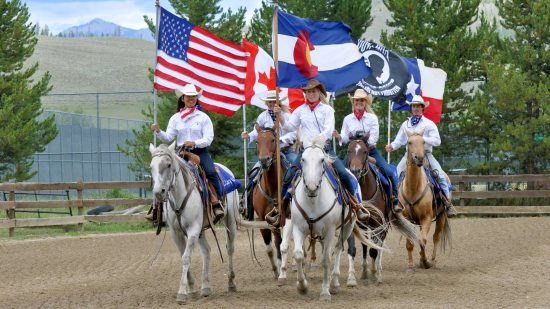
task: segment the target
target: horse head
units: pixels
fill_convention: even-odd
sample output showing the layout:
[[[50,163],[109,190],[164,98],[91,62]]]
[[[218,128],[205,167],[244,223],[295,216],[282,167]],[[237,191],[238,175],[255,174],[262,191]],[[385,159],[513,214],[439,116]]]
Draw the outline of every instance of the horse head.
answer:
[[[177,166],[175,150],[175,143],[173,143],[169,146],[162,144],[156,147],[151,144],[149,146],[149,150],[152,156],[150,165],[153,184],[153,189],[152,191],[155,197],[159,200],[165,200],[173,184],[177,170]]]
[[[350,170],[354,175],[358,179],[368,173],[368,156],[371,149],[373,146],[368,145],[368,141],[370,134],[369,132],[359,135],[350,135],[350,142],[348,146],[348,165]]]
[[[411,162],[417,166],[422,168],[423,164],[425,155],[425,142],[423,138],[424,128],[418,132],[411,131],[413,130],[406,129],[406,133],[408,138],[408,157],[409,163]]]
[[[332,163],[332,159],[324,152],[324,148],[326,137],[320,135],[311,141],[305,140],[304,143],[304,151],[301,159],[303,183],[309,197],[317,197],[325,171],[324,166],[325,163]]]
[[[276,155],[276,131],[272,128],[260,127],[256,124],[256,131],[258,132],[256,148],[259,161],[263,170],[268,170],[272,164]]]

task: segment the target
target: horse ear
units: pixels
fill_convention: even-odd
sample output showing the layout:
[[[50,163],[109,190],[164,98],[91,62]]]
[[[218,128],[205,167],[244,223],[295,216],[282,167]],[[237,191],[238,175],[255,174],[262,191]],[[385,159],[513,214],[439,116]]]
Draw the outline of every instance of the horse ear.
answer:
[[[425,131],[425,127],[421,129],[419,133],[418,131],[419,136],[420,134],[422,137]]]
[[[175,152],[176,142],[174,141],[168,148],[170,151]]]
[[[154,145],[150,143],[149,146],[149,150],[152,155],[155,149],[156,149]]]
[[[349,134],[349,140],[351,140],[355,139],[355,138],[354,134],[350,133]]]
[[[409,137],[415,133],[413,131],[406,128],[405,130],[407,137]]]
[[[366,132],[362,137],[362,140],[366,143],[364,144],[369,145],[368,142],[370,136],[370,132]]]

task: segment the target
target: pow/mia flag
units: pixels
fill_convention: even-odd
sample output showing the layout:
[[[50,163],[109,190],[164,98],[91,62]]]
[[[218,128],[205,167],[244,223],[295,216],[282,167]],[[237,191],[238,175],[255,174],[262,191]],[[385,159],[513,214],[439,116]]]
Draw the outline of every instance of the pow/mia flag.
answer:
[[[381,45],[371,41],[359,40],[357,45],[364,58],[365,63],[371,69],[372,74],[358,82],[355,86],[363,89],[375,97],[390,100],[399,101],[403,97],[406,90],[406,86],[410,78],[410,74],[407,65],[398,54],[388,49]]]

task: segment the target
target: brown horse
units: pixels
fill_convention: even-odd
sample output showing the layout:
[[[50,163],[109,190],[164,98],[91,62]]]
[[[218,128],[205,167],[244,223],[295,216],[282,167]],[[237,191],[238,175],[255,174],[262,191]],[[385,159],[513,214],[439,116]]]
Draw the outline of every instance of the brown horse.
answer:
[[[257,140],[257,153],[261,169],[258,181],[252,193],[252,206],[258,218],[265,221],[266,215],[270,213],[273,209],[278,207],[277,198],[278,189],[277,180],[277,165],[281,161],[276,156],[276,134],[275,129],[269,128],[262,128],[256,127],[258,133]],[[280,230],[261,229],[260,232],[266,246],[266,251],[271,263],[275,278],[278,278],[278,268],[281,262],[281,258],[280,245],[282,240]],[[277,251],[277,263],[275,259],[272,246],[272,235],[275,242],[275,247]],[[284,166],[281,166],[281,180],[286,170]]]
[[[378,245],[382,246],[386,237],[391,222],[405,237],[412,239],[416,243],[420,243],[420,236],[415,226],[408,221],[400,214],[396,214],[392,212],[391,200],[384,188],[377,174],[369,168],[369,161],[374,161],[374,159],[368,155],[373,146],[368,146],[369,133],[359,138],[350,137],[350,141],[347,154],[348,160],[348,167],[358,180],[361,188],[361,192],[364,206],[369,210],[370,216],[369,220],[363,224],[358,222],[359,227],[372,230],[373,239]],[[368,267],[367,250],[372,260],[371,273],[374,277],[375,282],[382,283],[382,251],[372,248],[368,250],[367,246],[363,244],[363,255],[361,279],[368,279]],[[348,250],[349,268],[354,267],[355,248],[354,237],[348,238]],[[353,286],[355,282],[354,271],[349,271],[348,286]]]
[[[424,146],[423,131],[416,133],[407,129],[408,143],[407,162],[405,176],[399,187],[399,191],[398,196],[400,205],[405,208],[403,210],[403,215],[413,222],[420,225],[421,238],[422,244],[420,251],[421,265],[426,269],[431,267],[435,264],[438,246],[444,251],[447,245],[451,246],[451,231],[449,221],[443,205],[437,205],[433,189],[425,173],[424,168],[425,150]],[[433,249],[431,262],[428,261],[425,250],[427,242],[427,237],[432,223],[432,219],[436,221],[436,228],[433,237]],[[409,269],[413,269],[413,264],[412,251],[414,247],[413,243],[407,239],[406,246],[408,253],[408,265]]]

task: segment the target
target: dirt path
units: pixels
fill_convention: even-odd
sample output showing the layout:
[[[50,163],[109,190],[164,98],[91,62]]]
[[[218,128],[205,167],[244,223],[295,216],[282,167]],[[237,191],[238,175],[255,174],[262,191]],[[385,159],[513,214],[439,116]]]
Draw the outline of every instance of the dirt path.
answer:
[[[342,287],[339,294],[333,295],[331,304],[318,302],[322,274],[320,268],[309,273],[310,291],[308,295],[298,295],[295,286],[295,272],[289,272],[289,283],[281,288],[276,286],[258,234],[256,240],[257,254],[263,266],[252,264],[246,231],[239,232],[236,257],[237,293],[227,294],[226,264],[222,264],[214,243],[210,241],[212,248],[212,296],[192,301],[188,307],[225,308],[251,308],[268,307],[319,308],[398,307],[411,306],[434,307],[550,307],[550,218],[457,219],[452,221],[453,237],[453,250],[449,253],[440,255],[437,267],[429,270],[419,269],[412,273],[405,273],[406,255],[404,244],[395,231],[391,231],[386,244],[393,249],[392,253],[384,255],[383,266],[384,283],[377,285],[361,280],[356,288]],[[174,302],[181,270],[180,259],[168,234],[157,259],[151,263],[162,238],[150,233],[141,234],[105,235],[20,241],[0,241],[0,308],[88,308],[137,308],[180,307]],[[201,267],[197,249],[193,258],[193,272],[197,277]],[[347,275],[347,258],[343,258],[341,282],[344,286]],[[360,272],[360,262],[356,260],[356,270]],[[418,255],[415,251],[414,258],[418,262]]]

